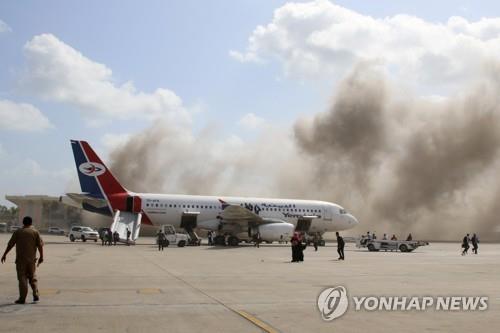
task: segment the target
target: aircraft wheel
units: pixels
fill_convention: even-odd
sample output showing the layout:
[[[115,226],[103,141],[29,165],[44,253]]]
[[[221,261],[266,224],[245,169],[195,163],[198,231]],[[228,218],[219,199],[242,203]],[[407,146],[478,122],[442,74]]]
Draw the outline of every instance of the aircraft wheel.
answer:
[[[230,236],[228,240],[229,245],[232,246],[238,246],[240,241],[237,237],[233,236]]]
[[[406,244],[402,244],[399,246],[399,250],[402,252],[408,252],[408,248]]]
[[[214,238],[214,244],[216,245],[220,245],[224,246],[225,244],[225,237],[221,235],[219,235]]]

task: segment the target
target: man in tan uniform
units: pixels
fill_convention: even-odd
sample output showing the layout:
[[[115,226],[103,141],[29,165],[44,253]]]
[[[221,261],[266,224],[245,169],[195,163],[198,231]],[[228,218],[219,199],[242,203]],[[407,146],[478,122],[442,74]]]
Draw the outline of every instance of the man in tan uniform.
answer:
[[[43,262],[43,242],[38,231],[32,228],[32,218],[26,215],[23,220],[24,227],[15,231],[12,236],[1,259],[2,264],[6,261],[6,256],[11,249],[16,245],[16,267],[19,284],[19,299],[14,302],[17,304],[24,304],[28,291],[28,281],[33,291],[33,301],[36,302],[39,300],[39,295],[37,285],[37,280],[35,272],[36,268],[36,250],[38,249],[40,256],[38,260],[38,266]]]

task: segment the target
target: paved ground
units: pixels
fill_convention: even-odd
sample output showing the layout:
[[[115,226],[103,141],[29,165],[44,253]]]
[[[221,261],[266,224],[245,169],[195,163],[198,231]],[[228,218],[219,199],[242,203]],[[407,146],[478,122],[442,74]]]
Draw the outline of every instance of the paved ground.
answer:
[[[480,255],[458,256],[459,245],[436,243],[412,253],[373,253],[356,249],[348,243],[345,262],[336,261],[335,247],[320,248],[316,254],[311,247],[306,250],[304,264],[289,263],[290,249],[284,246],[225,248],[194,247],[178,248],[170,247],[160,254],[151,243],[151,238],[142,239],[140,245],[132,246],[101,247],[99,243],[71,243],[58,236],[46,236],[46,262],[38,269],[42,302],[36,304],[12,305],[17,296],[14,261],[15,253],[11,253],[6,264],[0,267],[0,332],[91,332],[95,331],[136,332],[166,331],[171,332],[259,332],[262,326],[269,331],[292,332],[388,332],[497,332],[500,325],[500,245],[481,244]],[[489,295],[489,310],[482,312],[437,312],[433,310],[404,312],[354,311],[352,303],[346,315],[331,322],[322,321],[316,305],[317,296],[325,287],[344,285],[351,296],[382,295],[408,296],[467,295]],[[0,251],[4,249],[9,236],[0,234]]]

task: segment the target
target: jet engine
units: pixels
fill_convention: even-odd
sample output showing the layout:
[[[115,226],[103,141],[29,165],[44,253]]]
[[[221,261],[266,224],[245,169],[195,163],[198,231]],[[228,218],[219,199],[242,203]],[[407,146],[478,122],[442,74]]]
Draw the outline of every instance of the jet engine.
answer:
[[[279,223],[273,223],[263,224],[258,227],[258,231],[262,239],[268,241],[273,241],[280,240],[280,237],[283,236],[283,239],[289,239],[293,234],[294,229],[294,225],[284,222]]]

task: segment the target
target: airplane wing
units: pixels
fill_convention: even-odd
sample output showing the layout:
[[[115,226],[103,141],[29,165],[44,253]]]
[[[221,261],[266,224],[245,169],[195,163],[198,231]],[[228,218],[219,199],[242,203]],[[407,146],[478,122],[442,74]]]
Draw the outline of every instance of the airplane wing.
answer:
[[[107,203],[105,199],[101,199],[95,198],[85,193],[66,193],[67,196],[75,202],[81,204],[85,203],[97,208],[106,207],[107,207]],[[66,203],[64,200],[63,198],[63,202]]]
[[[228,223],[237,224],[243,227],[250,225],[254,225],[255,226],[264,224],[275,223],[286,223],[286,221],[276,218],[263,218],[251,211],[246,208],[239,205],[232,205],[221,201],[223,204],[223,211],[219,216],[223,222]]]
[[[224,209],[221,214],[219,214],[222,220],[233,222],[260,224],[264,222],[262,218],[258,215],[245,208],[238,205],[227,205]]]

